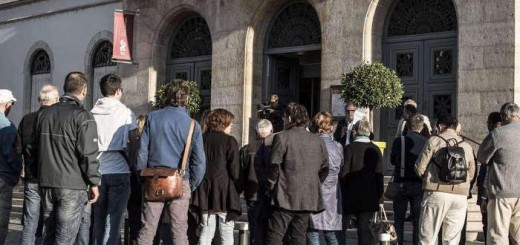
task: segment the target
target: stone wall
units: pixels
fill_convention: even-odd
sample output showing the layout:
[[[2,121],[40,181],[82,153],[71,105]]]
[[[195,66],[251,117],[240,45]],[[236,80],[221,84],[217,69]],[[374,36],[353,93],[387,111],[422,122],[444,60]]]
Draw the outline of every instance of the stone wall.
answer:
[[[511,101],[516,97],[514,93],[516,80],[515,73],[515,5],[513,0],[501,0],[479,1],[455,0],[458,18],[459,32],[458,113],[459,119],[463,127],[464,134],[479,141],[483,139],[487,133],[486,124],[487,114],[493,111],[498,111],[503,103]]]
[[[256,123],[254,106],[266,98],[262,88],[266,79],[264,75],[264,42],[270,21],[281,8],[295,1],[263,0],[222,0],[218,1],[202,0],[152,1],[124,0],[124,8],[130,10],[140,9],[141,13],[136,20],[136,51],[138,66],[120,65],[125,84],[131,87],[132,100],[126,102],[140,114],[149,110],[148,101],[152,100],[157,85],[165,80],[166,56],[170,39],[177,24],[190,13],[196,13],[202,16],[208,24],[212,39],[212,108],[223,107],[234,113],[237,117],[233,134],[243,145],[254,135],[252,124]],[[515,20],[514,14],[516,7],[513,0],[494,0],[486,1],[454,0],[458,18],[459,37],[458,84],[458,115],[466,135],[481,141],[485,134],[485,119],[487,114],[498,109],[501,104],[514,99],[517,76],[515,76],[516,43]],[[342,73],[349,71],[363,60],[381,60],[383,28],[388,11],[394,0],[344,0],[340,1],[322,0],[309,0],[319,16],[322,31],[321,70],[321,110],[330,110],[330,86],[339,84]],[[377,120],[375,124],[376,136],[379,126]]]

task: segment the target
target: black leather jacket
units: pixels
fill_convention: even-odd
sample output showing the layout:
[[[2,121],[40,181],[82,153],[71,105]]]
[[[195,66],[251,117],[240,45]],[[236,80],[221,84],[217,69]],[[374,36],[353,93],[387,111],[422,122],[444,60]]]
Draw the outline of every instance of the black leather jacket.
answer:
[[[86,190],[88,185],[99,185],[101,175],[99,171],[99,163],[96,158],[98,154],[97,133],[97,127],[92,114],[82,107],[81,103],[75,96],[67,94],[60,98],[60,102],[53,105],[39,114],[36,123],[35,133],[31,138],[27,146],[27,156],[38,162],[38,174],[40,186],[58,188],[69,189]]]

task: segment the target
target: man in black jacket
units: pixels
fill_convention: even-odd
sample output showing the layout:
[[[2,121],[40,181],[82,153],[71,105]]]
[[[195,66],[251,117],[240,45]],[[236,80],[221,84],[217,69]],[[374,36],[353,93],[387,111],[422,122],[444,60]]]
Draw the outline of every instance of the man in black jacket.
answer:
[[[271,147],[274,135],[272,123],[266,119],[261,119],[256,125],[257,138],[252,142],[242,148],[240,154],[241,158],[242,172],[244,184],[244,195],[247,205],[247,211],[250,229],[250,244],[254,245],[259,244],[265,244],[270,207],[270,197],[266,195],[267,183],[267,169],[270,161]]]
[[[73,244],[79,229],[83,207],[86,202],[93,203],[97,200],[99,194],[97,187],[100,183],[99,163],[96,158],[98,153],[97,134],[97,128],[92,114],[83,108],[82,104],[87,94],[87,81],[85,75],[79,72],[71,72],[66,77],[64,87],[65,94],[60,98],[60,102],[55,104],[43,111],[38,116],[34,135],[27,146],[28,157],[38,162],[38,176],[43,207],[44,223],[44,244]],[[87,196],[87,187],[90,191],[91,197]]]
[[[46,84],[40,89],[40,93],[38,100],[41,106],[39,110],[28,114],[23,117],[19,125],[16,146],[17,153],[21,155],[23,154],[25,159],[24,164],[24,197],[23,220],[23,228],[21,244],[34,244],[36,232],[41,234],[42,222],[42,218],[40,215],[40,207],[41,200],[39,192],[38,176],[36,162],[32,162],[25,152],[26,147],[34,132],[33,131],[36,118],[43,110],[58,102],[59,98],[59,93],[57,87],[50,84]]]
[[[275,135],[273,142],[271,156],[271,163],[268,169],[268,189],[272,198],[274,209],[269,219],[267,238],[267,244],[281,244],[286,231],[290,226],[292,244],[306,244],[306,234],[310,214],[324,210],[324,206],[321,191],[321,184],[328,175],[328,154],[325,143],[320,137],[307,131],[306,126],[309,120],[306,108],[298,104],[292,103],[287,106],[284,117],[285,131]]]

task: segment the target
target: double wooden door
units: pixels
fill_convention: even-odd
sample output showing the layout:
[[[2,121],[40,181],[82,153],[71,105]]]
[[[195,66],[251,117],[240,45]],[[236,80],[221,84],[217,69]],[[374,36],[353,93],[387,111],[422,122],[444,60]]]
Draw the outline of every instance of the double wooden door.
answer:
[[[428,116],[433,125],[441,114],[456,114],[457,76],[457,41],[456,37],[448,37],[446,38],[405,40],[401,39],[394,42],[387,42],[384,46],[384,63],[389,67],[396,70],[397,75],[401,78],[404,86],[404,92],[403,101],[407,99],[412,99],[416,101],[418,105],[418,112]],[[388,148],[387,153],[389,153],[396,131],[398,122],[402,114],[402,106],[395,109],[383,111],[381,126],[382,137],[387,143]],[[387,155],[387,164],[386,169],[388,174],[393,169]]]

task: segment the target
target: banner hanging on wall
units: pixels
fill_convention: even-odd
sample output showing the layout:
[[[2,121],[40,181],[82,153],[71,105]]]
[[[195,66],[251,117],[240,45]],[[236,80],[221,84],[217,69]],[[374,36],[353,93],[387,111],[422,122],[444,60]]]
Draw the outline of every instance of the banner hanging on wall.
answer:
[[[113,51],[112,60],[114,62],[129,63],[133,63],[132,51],[133,37],[133,30],[134,18],[137,13],[132,13],[125,11],[119,10],[115,10],[114,13]]]

